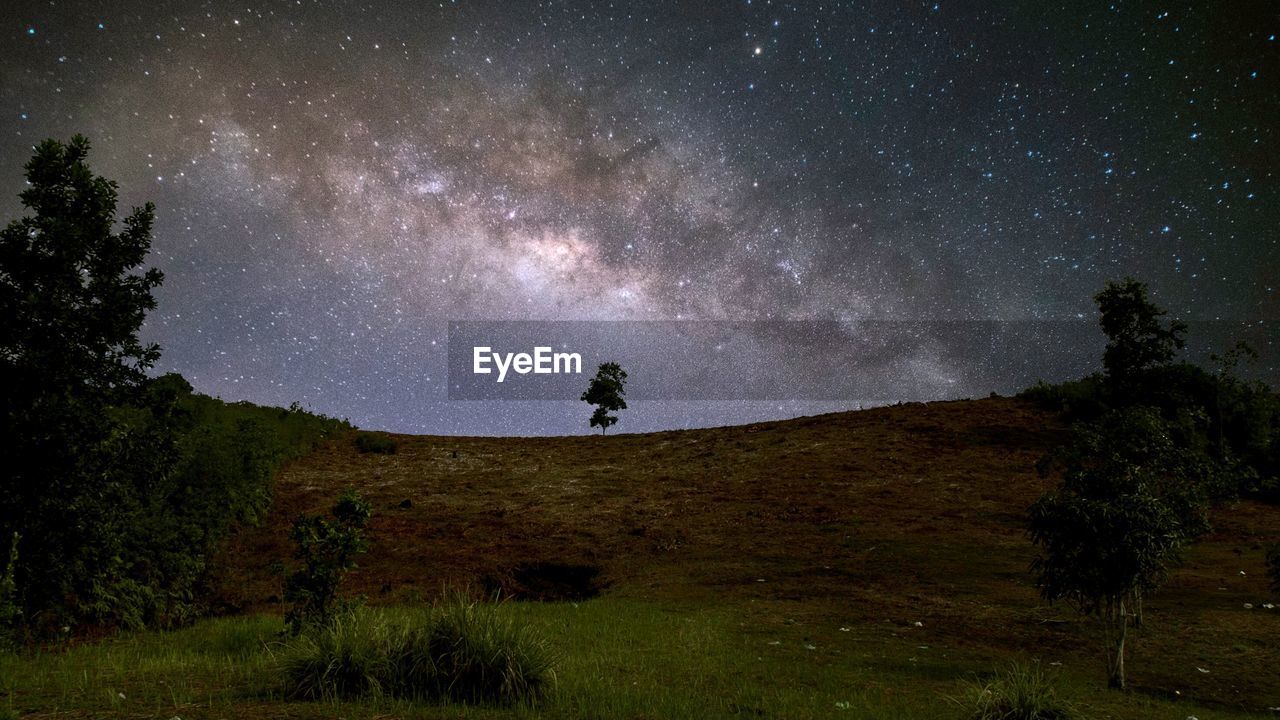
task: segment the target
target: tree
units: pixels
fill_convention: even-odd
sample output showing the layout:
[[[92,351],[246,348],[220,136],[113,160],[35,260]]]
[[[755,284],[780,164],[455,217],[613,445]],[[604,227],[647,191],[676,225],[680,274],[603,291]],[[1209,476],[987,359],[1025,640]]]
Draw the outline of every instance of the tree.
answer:
[[[104,608],[118,593],[124,569],[122,531],[136,505],[136,463],[154,464],[148,448],[123,429],[111,408],[137,400],[147,371],[159,356],[158,346],[143,344],[137,335],[146,313],[156,306],[151,291],[163,281],[158,269],[139,270],[150,248],[154,208],[149,203],[130,212],[116,232],[117,184],[92,173],[86,161],[91,145],[78,134],[66,145],[53,140],[42,141],[25,167],[27,187],[19,196],[29,214],[0,230],[0,387],[6,455],[0,482],[0,537],[21,534],[15,578],[17,592],[26,608],[42,610],[54,605]]]
[[[588,389],[581,395],[581,400],[596,406],[589,422],[590,427],[600,427],[603,435],[607,428],[618,421],[617,416],[608,414],[628,408],[624,399],[627,374],[617,363],[608,362],[600,365],[596,375],[590,382]]]
[[[1186,324],[1178,320],[1162,321],[1168,313],[1147,299],[1147,285],[1129,277],[1120,282],[1110,282],[1094,298],[1100,313],[1100,325],[1108,339],[1103,358],[1103,364],[1109,378],[1118,385],[1126,384],[1143,371],[1170,361],[1185,344]]]
[[[1064,600],[1083,614],[1097,617],[1102,622],[1110,687],[1125,688],[1125,645],[1128,627],[1140,622],[1143,597],[1160,586],[1184,546],[1207,528],[1207,510],[1201,483],[1195,478],[1197,457],[1178,449],[1159,413],[1147,408],[1127,408],[1110,413],[1097,423],[1077,426],[1071,443],[1052,459],[1065,467],[1060,487],[1042,496],[1030,509],[1030,535],[1042,552],[1032,565],[1043,597],[1051,602]]]
[[[355,566],[355,556],[367,550],[365,532],[371,513],[371,506],[355,490],[347,490],[331,509],[332,522],[320,516],[300,515],[294,522],[289,535],[296,545],[294,556],[302,565],[286,579],[284,598],[293,605],[285,617],[290,631],[296,634],[309,625],[327,624],[341,606],[338,596],[338,588],[347,571]]]

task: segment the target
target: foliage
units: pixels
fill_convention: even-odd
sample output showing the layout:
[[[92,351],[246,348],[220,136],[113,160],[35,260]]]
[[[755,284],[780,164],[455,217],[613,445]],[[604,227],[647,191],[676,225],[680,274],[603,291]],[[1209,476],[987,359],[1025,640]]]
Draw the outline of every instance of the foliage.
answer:
[[[1015,663],[989,682],[974,682],[965,688],[965,693],[952,700],[963,709],[964,716],[970,720],[1069,720],[1077,715],[1074,708],[1060,696],[1054,679],[1042,671],[1038,664]]]
[[[1280,593],[1280,541],[1271,545],[1267,550],[1265,558],[1268,576],[1270,580],[1272,590],[1277,593]]]
[[[229,404],[193,393],[180,376],[170,375],[154,380],[148,392],[173,399],[168,414],[154,420],[178,431],[173,445],[176,459],[168,473],[156,472],[148,482],[142,512],[132,525],[134,532],[128,556],[139,559],[132,574],[140,583],[158,590],[156,609],[144,622],[164,626],[188,622],[201,611],[199,594],[207,569],[207,557],[215,545],[237,524],[256,524],[262,520],[271,501],[273,476],[282,463],[306,452],[323,439],[348,427],[344,423],[309,413],[296,406],[288,410],[237,403]]]
[[[355,566],[355,556],[367,550],[365,532],[371,513],[371,506],[355,490],[347,490],[331,509],[332,521],[320,516],[300,515],[294,522],[289,536],[295,544],[294,558],[302,565],[287,578],[284,598],[293,605],[285,618],[290,630],[296,635],[306,627],[327,625],[344,606],[338,599],[338,588],[346,572]]]
[[[588,389],[581,395],[581,400],[596,406],[589,422],[590,427],[600,427],[603,435],[607,429],[618,421],[618,416],[608,414],[628,408],[624,399],[627,374],[617,363],[608,362],[600,365],[596,375],[590,382]]]
[[[1192,455],[1175,445],[1169,428],[1156,412],[1146,408],[1131,408],[1112,412],[1099,423],[1076,426],[1071,443],[1053,458],[1065,468],[1060,488],[1043,495],[1030,509],[1030,535],[1042,550],[1033,565],[1042,594],[1049,602],[1061,600],[1102,621],[1108,648],[1110,683],[1116,687],[1124,687],[1124,644],[1128,625],[1140,620],[1143,596],[1159,586],[1184,546],[1208,528],[1204,484],[1191,476],[1202,471]]]
[[[1106,391],[1105,379],[1103,375],[1095,373],[1080,379],[1056,384],[1051,384],[1040,381],[1019,393],[1018,397],[1031,401],[1046,409],[1060,413],[1069,421],[1096,419],[1106,412],[1108,395]]]
[[[383,433],[367,432],[362,431],[356,434],[354,443],[359,453],[391,454],[395,454],[398,448],[396,441],[391,437]]]
[[[499,615],[492,604],[474,602],[455,594],[425,614],[394,615],[381,611],[363,610],[336,617],[330,624],[314,627],[286,644],[279,661],[287,694],[295,698],[322,699],[385,696],[420,700],[510,704],[540,700],[547,694],[554,677],[552,658],[541,638],[516,621]]]
[[[1110,335],[1108,375],[1096,375],[1055,385],[1040,383],[1022,392],[1019,396],[1061,413],[1070,423],[1095,422],[1113,410],[1139,405],[1155,408],[1169,424],[1177,444],[1199,455],[1198,463],[1207,470],[1213,498],[1230,498],[1241,494],[1280,503],[1280,396],[1262,382],[1246,382],[1236,374],[1240,365],[1257,359],[1257,352],[1240,342],[1220,355],[1212,355],[1213,371],[1187,363],[1169,363],[1174,351],[1181,346],[1184,329],[1180,323],[1160,324],[1165,312],[1147,301],[1143,284],[1128,280],[1121,284],[1111,283],[1098,297],[1103,326]]]
[[[15,643],[22,617],[22,607],[17,594],[16,573],[19,535],[15,532],[10,541],[7,553],[0,556],[0,561],[7,557],[7,562],[0,566],[0,652]]]
[[[86,162],[90,143],[78,135],[66,145],[49,139],[41,143],[26,166],[27,187],[19,196],[29,214],[0,231],[0,367],[0,394],[6,443],[6,463],[0,490],[0,537],[21,533],[15,580],[28,610],[103,603],[125,577],[128,523],[138,510],[136,479],[165,464],[167,443],[147,443],[108,411],[113,406],[138,401],[146,370],[158,358],[158,347],[141,343],[137,334],[146,312],[156,307],[151,292],[163,279],[157,269],[138,271],[151,245],[152,205],[134,209],[115,233],[116,183],[93,175]]]
[[[1109,380],[1121,385],[1136,374],[1156,366],[1167,364],[1185,344],[1186,324],[1176,319],[1166,323],[1162,320],[1168,313],[1148,300],[1146,284],[1126,277],[1122,282],[1110,282],[1094,297],[1099,310],[1099,322],[1108,341],[1103,357],[1103,364]]]
[[[0,537],[20,536],[13,572],[5,578],[24,618],[39,635],[84,623],[131,627],[183,624],[200,612],[198,596],[208,554],[234,523],[259,520],[270,499],[272,474],[279,465],[347,424],[301,411],[233,404],[194,394],[190,385],[176,373],[148,380],[146,373],[160,355],[157,346],[141,344],[137,334],[146,312],[156,307],[151,292],[163,279],[157,270],[141,270],[151,242],[152,205],[135,208],[115,231],[116,184],[92,173],[86,162],[90,144],[78,135],[65,145],[52,140],[41,143],[26,167],[28,186],[19,196],[30,214],[0,231],[0,375],[7,462],[0,480]]]

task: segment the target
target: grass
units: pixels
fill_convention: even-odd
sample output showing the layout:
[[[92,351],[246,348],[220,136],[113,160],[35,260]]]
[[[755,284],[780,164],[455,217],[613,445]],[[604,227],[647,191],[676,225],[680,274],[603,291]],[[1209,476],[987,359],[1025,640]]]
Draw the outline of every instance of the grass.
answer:
[[[967,717],[971,720],[1071,720],[1078,715],[1071,704],[1063,699],[1057,688],[1056,679],[1045,673],[1038,664],[1015,663],[988,682],[975,681],[967,687],[962,695],[953,699]]]
[[[1247,501],[1220,507],[1210,532],[1147,606],[1148,623],[1131,637],[1127,665],[1131,692],[1108,692],[1096,626],[1063,608],[1043,605],[1026,570],[1035,550],[1025,536],[1026,509],[1047,487],[1033,467],[1062,429],[1031,404],[1004,399],[897,407],[733,428],[582,438],[434,438],[395,436],[396,455],[363,455],[350,440],[326,443],[283,468],[268,521],[233,535],[216,565],[223,605],[267,613],[212,620],[173,633],[127,635],[62,651],[0,659],[0,706],[38,717],[613,718],[968,718],[967,709],[950,702],[1014,663],[1040,662],[1082,718],[1270,718],[1280,687],[1274,664],[1280,640],[1280,615],[1259,605],[1271,599],[1261,547],[1280,533],[1276,508]],[[287,527],[298,512],[319,512],[352,485],[379,508],[370,525],[371,550],[344,581],[345,593],[364,596],[394,618],[427,612],[420,602],[442,586],[515,576],[520,568],[590,567],[605,595],[581,602],[507,603],[495,617],[536,631],[556,654],[556,682],[543,703],[505,706],[410,700],[386,694],[292,699],[281,673],[279,577],[270,566],[291,553]],[[557,578],[523,578],[533,590]]]
[[[281,617],[266,615],[208,620],[176,632],[133,634],[63,650],[0,658],[0,706],[38,717],[73,715],[100,717],[254,717],[559,718],[949,718],[971,717],[947,700],[973,688],[972,679],[1005,662],[983,654],[923,646],[918,640],[810,623],[799,606],[745,608],[694,606],[609,597],[578,603],[507,603],[494,610],[494,619],[530,627],[557,651],[557,682],[544,703],[507,706],[425,702],[378,694],[355,701],[331,695],[312,702],[290,698],[282,674]],[[1264,717],[1142,695],[1105,691],[1095,666],[1062,667],[1058,687],[1078,704],[1082,717]],[[408,626],[431,610],[420,606],[382,610],[391,625]]]
[[[554,682],[553,658],[542,638],[491,603],[476,603],[461,595],[452,595],[436,607],[417,611],[362,609],[338,618],[329,626],[313,629],[286,643],[279,653],[286,692],[290,697],[308,699],[383,697],[505,704],[534,703],[544,698]]]

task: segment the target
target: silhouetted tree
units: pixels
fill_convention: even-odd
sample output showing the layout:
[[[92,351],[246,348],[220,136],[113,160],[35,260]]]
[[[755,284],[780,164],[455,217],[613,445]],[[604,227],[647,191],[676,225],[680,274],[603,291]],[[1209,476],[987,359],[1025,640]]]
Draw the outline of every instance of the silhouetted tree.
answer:
[[[596,376],[591,380],[588,389],[581,395],[581,400],[596,406],[589,422],[590,427],[600,427],[603,435],[607,428],[618,421],[617,416],[608,414],[628,408],[624,399],[627,374],[617,363],[608,362],[600,365]]]
[[[117,185],[92,173],[86,162],[89,141],[78,135],[65,145],[51,139],[41,143],[25,167],[27,187],[19,196],[29,214],[0,230],[0,403],[6,449],[0,484],[0,538],[20,532],[16,578],[17,591],[28,609],[63,603],[104,610],[106,598],[129,590],[117,584],[123,571],[121,528],[136,504],[136,464],[153,465],[152,445],[125,431],[112,407],[137,400],[146,372],[159,355],[158,346],[143,344],[137,334],[146,313],[156,306],[151,291],[163,281],[158,269],[139,270],[150,248],[153,205],[133,209],[116,232]]]
[[[1095,296],[1100,315],[1100,325],[1108,339],[1103,358],[1103,364],[1109,379],[1120,386],[1126,384],[1142,371],[1167,363],[1184,347],[1185,323],[1178,320],[1163,321],[1168,312],[1148,300],[1146,284],[1131,278],[1126,278],[1120,282],[1108,282],[1105,288]]]

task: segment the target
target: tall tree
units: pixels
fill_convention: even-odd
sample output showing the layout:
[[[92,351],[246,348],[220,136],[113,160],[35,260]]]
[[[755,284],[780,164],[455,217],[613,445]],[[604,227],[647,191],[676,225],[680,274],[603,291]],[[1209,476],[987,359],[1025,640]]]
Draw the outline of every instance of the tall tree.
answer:
[[[78,134],[68,143],[44,140],[25,167],[28,186],[19,196],[28,214],[0,231],[0,381],[0,404],[7,454],[0,476],[0,538],[21,533],[16,582],[26,606],[40,609],[65,601],[85,606],[111,594],[109,585],[122,566],[120,526],[136,499],[129,465],[144,449],[113,420],[112,407],[135,399],[160,350],[139,340],[138,332],[146,313],[156,306],[151,291],[163,281],[158,269],[139,270],[150,248],[154,210],[151,204],[133,210],[116,231],[117,185],[92,173],[86,161],[91,145]]]
[[[617,363],[608,362],[600,365],[596,376],[591,380],[588,389],[581,395],[581,400],[596,406],[589,422],[590,427],[600,427],[603,435],[607,428],[618,421],[617,416],[608,414],[628,408],[624,399],[627,374]]]

